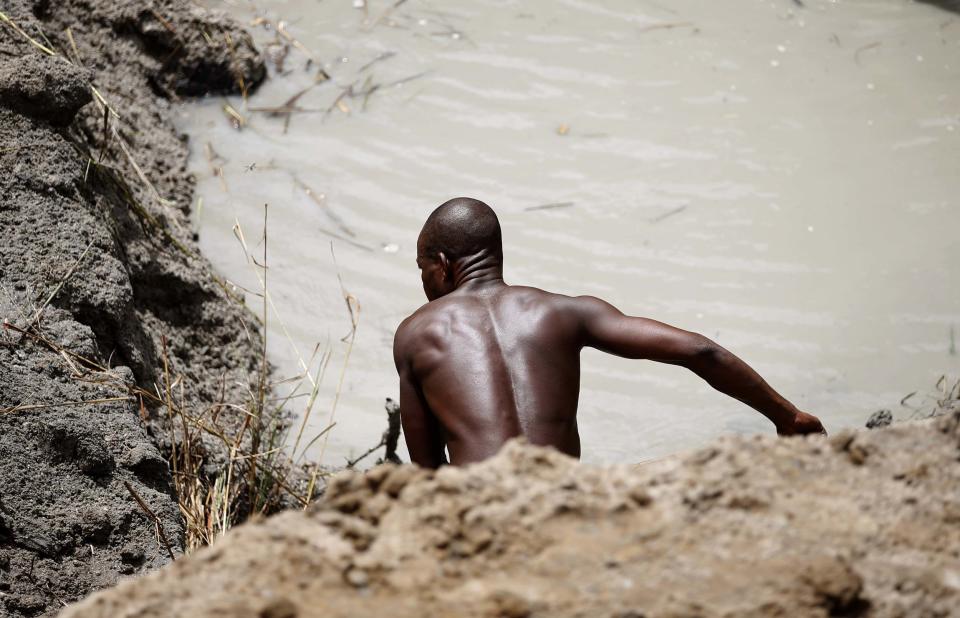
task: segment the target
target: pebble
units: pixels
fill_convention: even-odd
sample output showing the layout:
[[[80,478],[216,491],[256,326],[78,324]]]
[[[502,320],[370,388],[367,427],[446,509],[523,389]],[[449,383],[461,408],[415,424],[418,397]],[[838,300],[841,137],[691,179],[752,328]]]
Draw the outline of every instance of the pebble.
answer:
[[[369,582],[369,577],[365,570],[355,568],[351,568],[346,572],[345,577],[346,581],[351,585],[357,588],[362,588],[367,586]]]

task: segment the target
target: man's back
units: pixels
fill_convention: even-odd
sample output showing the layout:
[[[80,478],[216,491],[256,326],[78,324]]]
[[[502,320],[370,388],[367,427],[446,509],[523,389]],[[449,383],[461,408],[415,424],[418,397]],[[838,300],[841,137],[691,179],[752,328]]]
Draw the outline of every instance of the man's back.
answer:
[[[819,420],[794,408],[743,361],[708,338],[649,319],[627,316],[599,298],[562,296],[527,287],[509,286],[503,281],[503,256],[500,223],[488,205],[470,198],[456,198],[441,205],[428,218],[417,242],[417,262],[428,303],[401,324],[395,336],[394,357],[400,380],[401,421],[412,461],[433,468],[446,462],[444,449],[448,447],[452,464],[474,462],[493,455],[509,438],[525,435],[532,443],[551,446],[576,457],[581,451],[576,420],[579,387],[579,352],[585,345],[626,358],[645,359],[678,365],[694,371],[714,388],[753,407],[772,421],[780,434],[822,432]]]
[[[470,292],[454,292],[421,308],[401,326],[401,341],[416,341],[409,353],[412,371],[426,404],[441,426],[452,463],[479,461],[494,454],[506,440],[523,434],[534,444],[551,445],[571,455],[579,457],[580,449],[576,418],[579,389],[579,353],[582,345],[575,313],[568,309],[575,300],[533,288],[503,285]]]

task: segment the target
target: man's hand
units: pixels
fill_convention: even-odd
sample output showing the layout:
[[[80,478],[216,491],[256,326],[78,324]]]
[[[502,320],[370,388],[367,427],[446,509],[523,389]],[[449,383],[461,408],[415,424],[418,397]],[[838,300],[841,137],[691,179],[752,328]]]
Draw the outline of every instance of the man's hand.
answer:
[[[797,411],[789,422],[777,427],[778,434],[782,436],[814,434],[821,434],[826,435],[826,431],[817,417],[800,411]]]

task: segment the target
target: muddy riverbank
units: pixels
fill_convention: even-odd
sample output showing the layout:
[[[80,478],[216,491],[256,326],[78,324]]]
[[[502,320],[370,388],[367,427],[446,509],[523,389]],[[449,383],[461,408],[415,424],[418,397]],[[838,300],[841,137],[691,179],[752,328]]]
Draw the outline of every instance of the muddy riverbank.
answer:
[[[216,404],[244,402],[260,361],[257,320],[225,292],[206,260],[199,255],[189,219],[195,181],[186,173],[187,142],[171,123],[171,104],[183,97],[254,89],[266,73],[248,35],[231,21],[178,0],[152,2],[4,0],[0,4],[0,310],[4,323],[0,344],[0,614],[7,616],[53,615],[65,605],[126,576],[158,568],[184,549],[183,523],[167,461],[172,442],[158,400],[165,396],[200,414],[213,408],[219,424],[239,424],[239,414]],[[223,455],[211,441],[202,456],[212,462]]]

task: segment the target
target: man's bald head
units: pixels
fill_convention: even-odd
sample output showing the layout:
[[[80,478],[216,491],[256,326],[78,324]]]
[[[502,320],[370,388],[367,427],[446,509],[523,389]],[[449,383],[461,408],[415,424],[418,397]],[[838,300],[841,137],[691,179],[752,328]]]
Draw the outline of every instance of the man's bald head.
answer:
[[[483,253],[498,260],[502,260],[502,240],[500,224],[494,211],[486,204],[476,199],[465,197],[459,197],[447,201],[434,210],[425,223],[420,235],[421,249],[426,256],[435,256],[442,252],[452,262]]]

